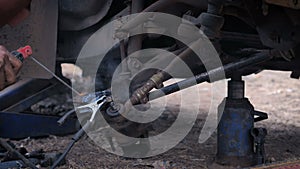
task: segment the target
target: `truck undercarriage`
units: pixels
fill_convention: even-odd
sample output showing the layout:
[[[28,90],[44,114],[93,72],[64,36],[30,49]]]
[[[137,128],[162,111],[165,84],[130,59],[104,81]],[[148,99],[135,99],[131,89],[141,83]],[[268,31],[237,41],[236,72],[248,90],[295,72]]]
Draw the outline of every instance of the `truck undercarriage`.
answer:
[[[149,143],[142,138],[148,138],[148,133],[151,129],[151,123],[140,123],[126,119],[126,114],[134,107],[137,113],[144,112],[151,108],[149,102],[162,97],[204,82],[214,83],[229,78],[227,96],[219,106],[218,111],[218,144],[216,163],[223,165],[248,167],[265,163],[264,141],[268,131],[263,128],[255,128],[254,123],[268,118],[267,113],[254,110],[253,106],[245,96],[245,84],[241,77],[266,70],[291,71],[291,78],[300,79],[300,66],[299,49],[300,33],[299,24],[300,20],[299,3],[294,0],[283,1],[279,0],[200,0],[163,0],[153,1],[131,0],[126,2],[119,0],[100,1],[92,0],[76,3],[66,0],[57,4],[58,16],[57,49],[46,49],[57,52],[55,72],[60,75],[59,63],[73,63],[82,68],[85,76],[90,76],[95,79],[95,84],[91,84],[92,90],[85,96],[81,98],[81,102],[69,115],[76,112],[79,117],[83,114],[93,114],[79,118],[83,127],[74,140],[74,144],[95,119],[96,114],[101,114],[111,127],[126,136],[143,140],[138,143],[134,140],[120,138],[112,133],[108,139],[117,138],[126,157],[148,157]],[[1,111],[20,112],[28,109],[31,105],[53,93],[57,88],[61,88],[60,83],[53,80],[30,80],[21,85],[0,94]],[[173,78],[182,78],[179,82],[167,86],[163,83]],[[21,93],[27,88],[32,92],[16,99],[17,95],[12,93]],[[109,30],[104,38],[98,32],[106,28],[107,24]],[[139,144],[142,149],[131,148],[135,144]],[[187,72],[181,69],[181,65],[186,65]],[[180,19],[171,19],[166,16],[173,16]],[[30,84],[35,84],[34,89],[30,89]],[[82,6],[89,6],[84,10]],[[66,130],[74,132],[71,128]],[[218,57],[218,61],[213,56]],[[74,125],[72,121],[69,125]]]

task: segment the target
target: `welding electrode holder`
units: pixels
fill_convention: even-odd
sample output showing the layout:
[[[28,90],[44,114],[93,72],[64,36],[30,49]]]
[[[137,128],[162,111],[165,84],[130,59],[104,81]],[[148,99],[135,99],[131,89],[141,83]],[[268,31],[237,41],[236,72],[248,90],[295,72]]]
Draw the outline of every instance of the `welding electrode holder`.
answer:
[[[25,59],[29,57],[31,54],[32,56],[32,50],[31,46],[27,45],[27,46],[19,48],[18,50],[14,51],[13,51],[10,53],[23,63]]]

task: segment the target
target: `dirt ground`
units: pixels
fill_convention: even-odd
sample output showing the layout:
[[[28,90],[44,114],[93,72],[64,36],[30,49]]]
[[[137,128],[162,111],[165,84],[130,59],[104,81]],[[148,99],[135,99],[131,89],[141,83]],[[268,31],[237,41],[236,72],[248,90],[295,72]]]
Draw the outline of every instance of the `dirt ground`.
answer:
[[[268,162],[277,162],[296,159],[300,159],[300,92],[300,81],[298,80],[289,78],[289,73],[283,72],[277,72],[265,71],[257,75],[252,75],[244,78],[246,81],[246,90],[247,96],[256,109],[268,113],[270,119],[257,123],[255,126],[264,127],[268,130],[268,134],[266,138],[265,148]],[[84,138],[77,143],[68,155],[66,159],[67,161],[66,165],[59,167],[60,169],[75,168],[89,168],[93,169],[97,168],[101,169],[118,168],[155,168],[159,169],[170,168],[195,168],[199,169],[204,168],[215,168],[213,164],[216,151],[216,132],[205,142],[199,145],[198,139],[206,117],[210,103],[211,89],[210,84],[202,84],[197,86],[201,94],[201,105],[195,125],[185,139],[180,142],[177,146],[163,154],[154,157],[143,159],[127,159],[107,152],[99,147],[89,138]],[[41,148],[48,152],[52,152],[63,151],[72,136],[59,137],[51,136],[47,138],[37,139],[26,139],[15,142],[18,146],[23,145],[29,150],[35,150]],[[174,100],[178,99],[178,94],[170,97],[169,102],[173,103],[173,107],[168,107],[171,111],[178,106]],[[172,113],[170,113],[168,118],[162,122],[165,124],[172,122]],[[184,105],[187,114],[189,110],[189,105]]]

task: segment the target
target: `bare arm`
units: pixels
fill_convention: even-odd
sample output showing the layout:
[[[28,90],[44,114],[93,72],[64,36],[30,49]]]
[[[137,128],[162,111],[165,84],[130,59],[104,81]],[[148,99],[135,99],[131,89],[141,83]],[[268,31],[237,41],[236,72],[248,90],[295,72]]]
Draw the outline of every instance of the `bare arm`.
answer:
[[[1,46],[0,47],[0,91],[9,85],[10,85],[16,82],[16,76],[22,66],[22,62],[15,57],[10,54],[5,47]]]

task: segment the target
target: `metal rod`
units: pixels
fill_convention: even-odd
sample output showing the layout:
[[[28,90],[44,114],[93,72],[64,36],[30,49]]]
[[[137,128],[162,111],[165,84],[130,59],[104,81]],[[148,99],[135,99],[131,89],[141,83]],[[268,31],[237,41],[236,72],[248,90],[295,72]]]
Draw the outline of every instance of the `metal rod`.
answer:
[[[0,142],[1,146],[3,146],[6,150],[15,154],[19,159],[23,161],[26,166],[31,168],[34,169],[39,169],[36,166],[27,159],[21,154],[7,143],[4,139],[0,138]]]
[[[121,58],[122,66],[121,64],[122,68],[122,72],[125,73],[129,71],[128,69],[128,65],[126,59],[127,55],[126,51],[125,44],[124,40],[121,40],[120,43],[120,48]]]
[[[143,35],[135,35],[137,36],[130,37],[128,43],[128,49],[127,51],[128,55],[129,55],[135,52],[140,50],[142,47],[142,45]],[[144,0],[132,0],[131,3],[131,14],[133,14],[138,13],[143,11],[144,4]],[[139,28],[142,29],[142,28],[143,27]]]
[[[221,74],[220,73],[224,72],[227,74],[231,73],[236,70],[240,69],[263,62],[272,58],[272,51],[265,51],[253,55],[246,59],[243,59],[239,61],[225,65],[222,67],[217,68],[190,78],[181,81],[177,83],[175,83],[160,89],[149,93],[149,100],[153,100],[161,97],[187,88],[203,82],[208,81],[212,82],[223,79],[222,78],[222,76],[217,76]],[[218,77],[215,79],[210,79],[210,75],[211,77],[213,74],[213,77]]]
[[[32,56],[30,58],[45,70],[51,74],[53,76],[59,81],[74,92],[75,93],[80,96],[81,96],[80,92],[79,92],[68,84],[54,73],[44,65]]]

